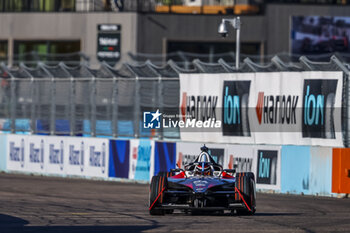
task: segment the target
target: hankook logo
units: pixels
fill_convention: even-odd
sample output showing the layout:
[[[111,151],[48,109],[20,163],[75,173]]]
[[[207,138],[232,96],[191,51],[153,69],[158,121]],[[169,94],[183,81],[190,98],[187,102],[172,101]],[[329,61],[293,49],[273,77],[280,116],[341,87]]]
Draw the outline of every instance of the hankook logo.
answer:
[[[296,112],[299,96],[295,95],[276,95],[278,96],[270,95],[264,95],[264,92],[258,92],[258,98],[256,108],[256,113],[259,124],[296,124]]]

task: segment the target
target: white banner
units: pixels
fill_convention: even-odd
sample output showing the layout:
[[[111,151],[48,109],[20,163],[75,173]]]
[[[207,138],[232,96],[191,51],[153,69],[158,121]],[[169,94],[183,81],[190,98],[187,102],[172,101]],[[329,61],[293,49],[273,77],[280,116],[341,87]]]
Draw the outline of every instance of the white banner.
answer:
[[[24,172],[28,166],[29,161],[29,157],[25,154],[28,154],[28,150],[27,145],[28,136],[26,135],[13,135],[9,134],[7,137],[7,156],[6,154],[7,162],[7,170],[12,171],[22,171]]]
[[[227,152],[226,161],[227,167],[231,169],[236,167],[236,172],[253,172],[255,176],[256,186],[259,189],[280,190],[281,176],[281,146],[267,146],[259,145],[255,146],[243,145],[227,145]]]
[[[7,169],[11,171],[16,171],[46,174],[69,175],[73,175],[91,177],[108,177],[109,145],[109,141],[105,139],[74,137],[42,136],[26,135],[8,135],[7,148]]]
[[[67,152],[67,162],[65,162],[67,165],[66,170],[67,174],[72,175],[76,175],[92,177],[103,177],[107,178],[108,176],[109,146],[108,139],[88,138],[67,138],[67,142],[65,148]]]
[[[180,74],[180,106],[182,118],[199,121],[214,119],[221,122],[221,127],[216,129],[200,128],[190,130],[186,128],[180,128],[181,139],[185,141],[192,141],[226,143],[273,144],[313,145],[343,147],[341,128],[341,114],[342,72],[279,72],[277,73],[243,73],[221,74]]]

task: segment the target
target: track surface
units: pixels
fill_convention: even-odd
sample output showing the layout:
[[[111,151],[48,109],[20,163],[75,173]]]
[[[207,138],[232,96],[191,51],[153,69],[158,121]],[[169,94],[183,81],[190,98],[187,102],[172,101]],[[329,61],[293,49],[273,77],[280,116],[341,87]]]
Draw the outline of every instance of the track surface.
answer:
[[[66,233],[77,232],[81,233],[98,232],[210,232],[218,233],[225,232],[350,232],[350,199],[344,199],[288,195],[266,194],[257,193],[257,212],[254,216],[208,215],[195,216],[178,213],[162,216],[149,216],[148,211],[148,185],[133,184],[113,182],[27,176],[21,175],[0,174],[0,233],[15,232],[53,232]]]

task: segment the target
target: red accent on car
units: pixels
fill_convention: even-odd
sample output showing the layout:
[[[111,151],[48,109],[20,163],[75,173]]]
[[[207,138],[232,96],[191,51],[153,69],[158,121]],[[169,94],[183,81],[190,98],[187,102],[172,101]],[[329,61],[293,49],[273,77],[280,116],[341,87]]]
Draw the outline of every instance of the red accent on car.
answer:
[[[222,178],[225,179],[230,179],[235,178],[224,171],[222,173]]]
[[[183,170],[182,172],[174,176],[171,176],[171,178],[177,179],[181,179],[186,177],[185,174],[185,173]]]
[[[236,186],[235,188],[236,192],[237,192],[243,201],[245,205],[249,211],[253,211],[251,209],[247,204],[245,200],[238,189],[237,188]]]

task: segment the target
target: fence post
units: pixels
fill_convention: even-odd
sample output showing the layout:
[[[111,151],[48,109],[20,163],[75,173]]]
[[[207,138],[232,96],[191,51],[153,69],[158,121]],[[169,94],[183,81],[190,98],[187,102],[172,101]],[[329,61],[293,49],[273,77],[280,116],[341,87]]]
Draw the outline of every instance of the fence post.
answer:
[[[73,136],[75,135],[75,123],[76,125],[75,118],[75,81],[73,77],[71,77],[70,80],[70,101],[69,99],[70,105],[70,135]]]
[[[51,77],[51,90],[50,113],[50,135],[55,135],[56,133],[56,123],[55,125],[56,117],[56,85],[55,78],[53,77]]]
[[[162,114],[163,112],[163,94],[162,96],[163,90],[162,92],[163,88],[163,85],[162,78],[160,75],[158,78],[158,87],[157,89],[158,91],[157,95],[158,103],[159,110]],[[162,124],[161,126],[158,130],[159,134],[158,132],[158,137],[161,141],[163,138],[163,129]]]
[[[30,80],[31,84],[30,82],[31,91],[30,89],[31,97],[31,113],[30,130],[31,134],[35,134],[36,130],[36,118],[35,114],[36,110],[36,98],[37,100],[35,93],[36,88],[35,83],[35,81],[33,77],[31,77]]]
[[[11,77],[11,102],[10,107],[11,125],[11,133],[15,133],[16,131],[16,81],[14,77]]]
[[[112,102],[112,133],[114,138],[116,138],[118,135],[118,97],[117,99],[118,91],[118,87],[117,78],[115,77],[113,77],[113,83]]]
[[[140,92],[140,85],[139,78],[137,75],[135,78],[135,89],[134,106],[134,136],[135,138],[139,138],[139,133],[140,133],[139,129],[140,109],[140,95],[139,90]]]
[[[91,128],[90,135],[93,137],[97,136],[96,135],[96,93],[96,78],[94,77],[92,77],[90,84],[91,91],[90,94],[91,115],[90,116],[90,130]]]

